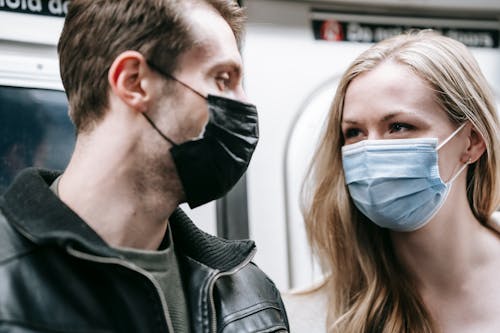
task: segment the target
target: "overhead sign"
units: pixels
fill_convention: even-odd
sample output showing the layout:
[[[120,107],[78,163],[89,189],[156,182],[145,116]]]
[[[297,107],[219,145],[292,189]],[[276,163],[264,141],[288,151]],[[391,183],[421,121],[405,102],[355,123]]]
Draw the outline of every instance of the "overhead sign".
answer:
[[[345,15],[341,15],[344,19],[335,20],[335,14],[330,14],[328,18],[322,19],[313,19],[312,22],[315,39],[329,41],[341,41],[371,43],[375,43],[387,38],[397,35],[412,29],[427,29],[431,28],[439,33],[457,40],[470,47],[495,48],[499,48],[499,34],[500,28],[479,27],[477,28],[465,26],[461,27],[458,21],[453,21],[451,26],[432,24],[425,24],[427,20],[423,19],[421,24],[406,24],[390,23],[386,24],[379,22],[363,22],[360,20],[346,20]],[[383,21],[378,16],[376,21]],[[412,17],[413,22],[418,20]],[[500,27],[500,23],[496,24]],[[450,20],[443,20],[450,22]]]
[[[67,0],[0,0],[0,11],[14,12],[18,13],[40,15],[48,16],[63,17],[67,14],[69,2],[71,1]]]

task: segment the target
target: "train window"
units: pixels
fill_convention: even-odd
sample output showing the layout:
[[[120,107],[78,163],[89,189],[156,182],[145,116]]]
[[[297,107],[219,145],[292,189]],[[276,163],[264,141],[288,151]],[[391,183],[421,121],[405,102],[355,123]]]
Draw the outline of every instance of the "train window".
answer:
[[[68,162],[74,146],[75,139],[74,128],[67,114],[68,107],[65,93],[61,91],[14,87],[0,86],[0,194],[5,190],[18,172],[24,168],[31,166],[54,169],[64,169]]]

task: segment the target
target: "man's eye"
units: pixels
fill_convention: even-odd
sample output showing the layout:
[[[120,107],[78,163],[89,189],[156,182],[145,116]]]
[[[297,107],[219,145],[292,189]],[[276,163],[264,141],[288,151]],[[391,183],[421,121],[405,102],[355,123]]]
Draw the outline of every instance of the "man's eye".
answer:
[[[227,73],[222,73],[217,76],[215,80],[218,88],[221,91],[225,91],[230,85],[230,75]]]
[[[225,91],[227,88],[227,80],[222,79],[218,78],[219,79],[216,79],[217,88],[221,91]]]
[[[410,130],[414,129],[415,127],[411,125],[404,123],[394,123],[389,126],[389,132],[391,133],[395,133]]]

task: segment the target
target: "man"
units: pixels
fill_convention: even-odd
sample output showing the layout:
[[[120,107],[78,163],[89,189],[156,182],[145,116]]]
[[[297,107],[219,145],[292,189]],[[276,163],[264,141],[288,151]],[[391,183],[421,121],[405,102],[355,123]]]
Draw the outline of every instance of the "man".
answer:
[[[288,331],[288,323],[281,299],[273,283],[251,262],[255,249],[251,241],[226,241],[200,232],[177,206],[186,200],[193,208],[225,194],[245,171],[258,139],[256,109],[247,101],[241,85],[241,59],[238,49],[244,17],[239,7],[230,0],[73,0],[70,6],[58,47],[62,80],[69,100],[70,115],[77,129],[77,140],[74,153],[64,174],[32,169],[19,175],[0,201],[0,332],[267,332]]]

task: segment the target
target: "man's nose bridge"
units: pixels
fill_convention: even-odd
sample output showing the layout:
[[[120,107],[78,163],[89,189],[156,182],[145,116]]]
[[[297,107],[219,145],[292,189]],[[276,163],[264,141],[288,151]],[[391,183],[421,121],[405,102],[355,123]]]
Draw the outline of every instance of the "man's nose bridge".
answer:
[[[239,86],[234,92],[234,99],[235,99],[242,102],[247,103],[248,103],[249,100],[247,95],[245,91],[242,86]]]

